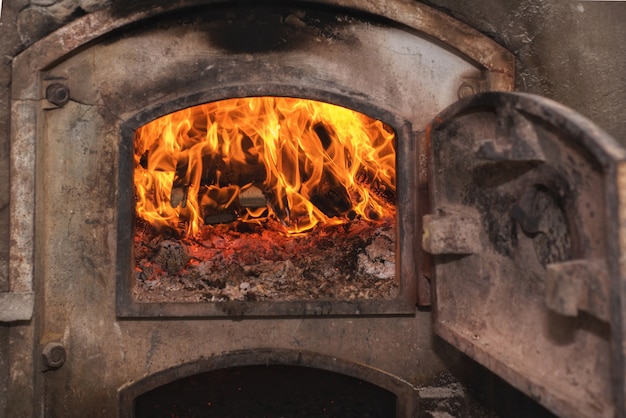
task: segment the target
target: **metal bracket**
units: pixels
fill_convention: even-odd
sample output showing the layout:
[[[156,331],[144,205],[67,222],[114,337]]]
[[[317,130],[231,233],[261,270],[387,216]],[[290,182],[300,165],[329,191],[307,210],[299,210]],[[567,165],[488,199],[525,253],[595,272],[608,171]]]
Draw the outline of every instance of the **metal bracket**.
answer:
[[[34,293],[14,293],[10,292],[8,293],[0,293],[0,322],[12,322],[24,320],[31,320],[34,309]]]
[[[423,216],[423,229],[422,246],[425,251],[431,254],[438,255],[447,254],[466,255],[478,253],[482,252],[482,246],[480,240],[481,225],[478,213],[473,208],[465,208],[463,215],[455,214],[449,214],[427,215]]]
[[[607,269],[603,261],[581,260],[566,261],[547,265],[546,302],[548,307],[559,314],[567,316],[577,316],[580,309],[587,312],[606,322],[610,321],[609,298],[609,277]]]

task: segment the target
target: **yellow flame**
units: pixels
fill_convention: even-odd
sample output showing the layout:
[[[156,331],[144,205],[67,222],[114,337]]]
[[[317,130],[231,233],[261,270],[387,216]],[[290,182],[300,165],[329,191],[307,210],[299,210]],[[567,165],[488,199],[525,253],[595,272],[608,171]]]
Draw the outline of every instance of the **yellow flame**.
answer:
[[[188,108],[162,117],[138,129],[135,135],[135,166],[136,214],[156,227],[184,225],[189,236],[197,236],[208,215],[232,212],[244,220],[253,220],[270,215],[281,221],[289,233],[299,233],[309,230],[319,223],[340,224],[355,216],[371,219],[386,216],[393,206],[379,191],[395,194],[395,137],[392,129],[380,121],[342,107],[312,100],[274,97],[250,97],[225,100]],[[240,193],[253,186],[262,191],[267,204],[263,207],[242,207],[238,202]]]

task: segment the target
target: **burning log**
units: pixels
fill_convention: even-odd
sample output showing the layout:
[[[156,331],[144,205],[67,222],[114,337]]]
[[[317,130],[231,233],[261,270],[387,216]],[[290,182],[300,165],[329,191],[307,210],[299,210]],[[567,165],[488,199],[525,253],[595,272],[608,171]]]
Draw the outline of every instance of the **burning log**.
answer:
[[[215,186],[203,186],[199,193],[199,200],[205,224],[228,223],[234,221],[237,217],[235,209],[235,202],[240,189],[238,186],[229,186],[220,188]]]
[[[265,196],[259,188],[253,186],[245,188],[242,190],[235,186],[222,187],[224,188],[207,187],[203,189],[201,200],[205,224],[210,224],[229,223],[235,221],[242,210],[248,208],[252,209],[265,208],[268,204]]]
[[[395,202],[395,164],[394,135],[389,127],[380,122],[348,109],[324,103],[299,99],[266,97],[227,100],[194,107],[170,114],[139,129],[135,139],[136,158],[135,183],[137,194],[137,214],[159,228],[185,226],[187,237],[200,234],[203,223],[215,224],[228,221],[238,214],[247,218],[274,215],[289,233],[302,233],[321,223],[342,223],[362,216],[371,220],[381,219]]]
[[[328,128],[325,124],[321,123],[314,124],[313,130],[319,139],[325,151],[328,149],[332,143],[332,138]]]
[[[240,192],[238,198],[239,205],[244,208],[261,208],[267,206],[267,200],[261,189],[253,186],[245,189]]]
[[[361,167],[356,176],[356,181],[363,185],[367,185],[368,189],[387,202],[391,204],[395,204],[396,199],[395,186],[387,183],[379,178],[376,173],[370,171],[363,167]]]
[[[242,146],[243,158],[236,158],[216,152],[202,155],[201,180],[201,185],[216,185],[222,187],[230,185],[237,185],[241,187],[253,183],[258,184],[263,183],[266,177],[266,173],[265,166],[259,160],[258,156],[248,152],[252,145],[251,141],[244,138]]]
[[[227,224],[233,222],[238,218],[235,212],[224,211],[219,213],[213,214],[209,214],[204,216],[204,224],[208,225]]]
[[[318,187],[314,189],[310,198],[311,202],[323,212],[327,217],[334,217],[343,215],[349,211],[353,205],[347,190],[337,179],[327,173],[323,173],[322,179],[319,183]]]
[[[176,208],[180,205],[183,208],[185,208],[187,203],[187,195],[188,189],[185,187],[173,187],[170,198],[170,204],[172,208]]]

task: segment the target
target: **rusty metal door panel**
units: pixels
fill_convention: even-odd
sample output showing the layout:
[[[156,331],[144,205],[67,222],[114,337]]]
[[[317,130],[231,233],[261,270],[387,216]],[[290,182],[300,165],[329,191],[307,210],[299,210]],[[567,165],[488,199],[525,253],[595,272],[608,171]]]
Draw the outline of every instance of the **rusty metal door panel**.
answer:
[[[485,93],[456,103],[439,115],[428,127],[425,137],[430,150],[430,188],[431,212],[423,217],[423,248],[434,258],[434,325],[436,333],[559,415],[571,417],[599,417],[624,416],[624,369],[622,337],[623,321],[622,295],[623,277],[619,269],[619,216],[618,179],[626,154],[612,138],[572,111],[546,99],[526,94],[508,93]]]

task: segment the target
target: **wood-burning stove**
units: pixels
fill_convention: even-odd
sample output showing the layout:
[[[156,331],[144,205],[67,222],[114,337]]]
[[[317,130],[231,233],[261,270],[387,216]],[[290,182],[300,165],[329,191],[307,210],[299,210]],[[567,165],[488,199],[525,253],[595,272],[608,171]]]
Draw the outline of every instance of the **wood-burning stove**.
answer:
[[[443,368],[431,346],[431,313],[415,309],[430,304],[432,283],[434,331],[558,414],[569,416],[624,415],[621,287],[618,185],[624,153],[613,141],[580,118],[550,102],[530,96],[486,92],[512,90],[514,66],[512,55],[484,36],[438,12],[416,3],[397,1],[363,5],[354,2],[240,3],[184,1],[147,10],[117,4],[71,23],[23,52],[14,62],[12,138],[12,217],[11,280],[14,314],[9,320],[33,320],[27,335],[14,339],[14,350],[45,355],[12,364],[12,389],[38,400],[29,414],[80,416],[133,416],[133,402],[141,395],[177,379],[221,369],[263,365],[311,367],[348,375],[377,385],[396,396],[396,416],[414,416],[420,409],[415,387]],[[132,179],[135,130],[152,120],[179,109],[224,99],[262,96],[296,97],[327,102],[353,109],[385,122],[396,132],[397,181],[396,261],[400,292],[393,300],[236,301],[222,302],[138,301],[133,295],[134,270],[132,248],[135,201]],[[584,365],[569,367],[576,356],[584,356]]]

